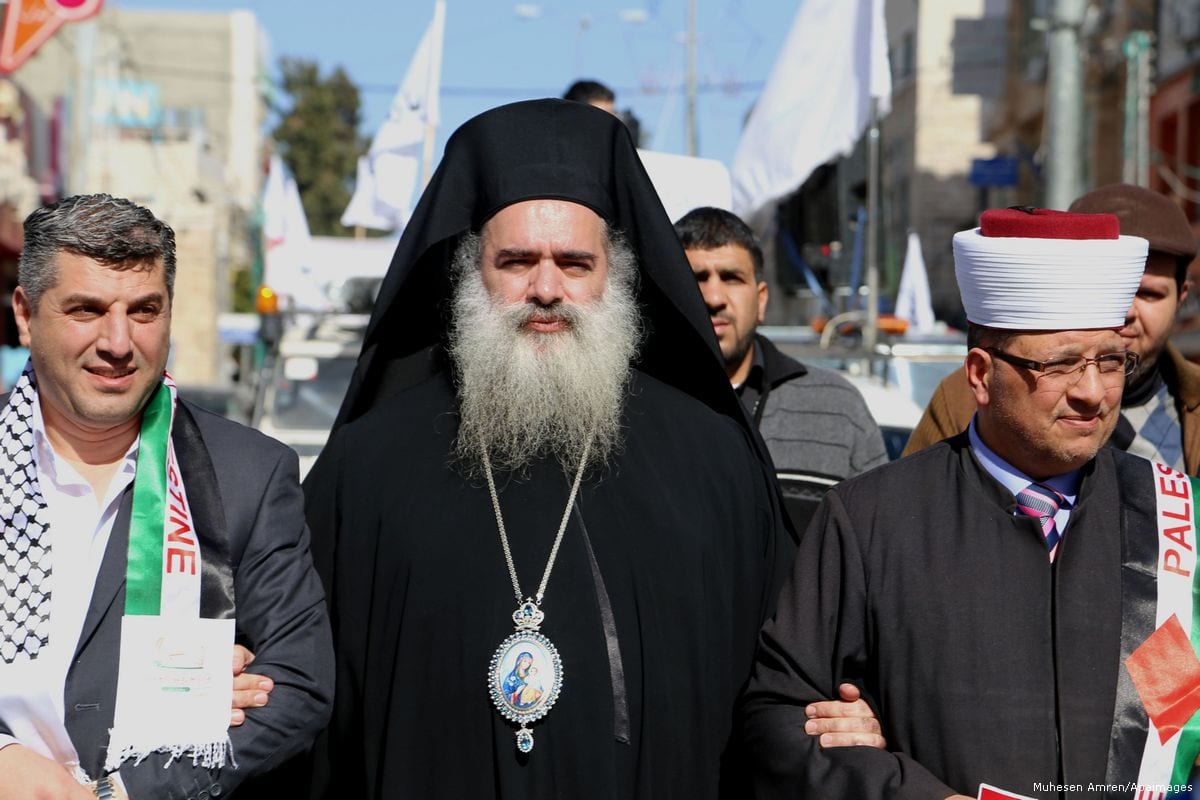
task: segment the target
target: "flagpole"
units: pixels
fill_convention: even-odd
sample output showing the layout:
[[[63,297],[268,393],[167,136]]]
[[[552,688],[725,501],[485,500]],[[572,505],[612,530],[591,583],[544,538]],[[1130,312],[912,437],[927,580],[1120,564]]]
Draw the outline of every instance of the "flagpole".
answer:
[[[698,155],[698,140],[696,120],[697,90],[696,59],[696,0],[689,0],[688,7],[687,56],[687,76],[686,80],[687,90],[687,155],[694,157]]]
[[[436,103],[437,113],[427,115],[426,119],[422,171],[422,192],[428,185],[432,176],[434,153],[434,144],[437,122],[440,118],[440,80],[444,41],[445,9],[446,5],[445,0],[435,0],[434,19],[431,26],[436,32],[429,70],[426,91],[427,103]]]
[[[423,147],[422,178],[422,192],[427,187],[430,181],[433,165],[434,150],[435,128],[432,124],[427,123],[425,127],[425,133]]]
[[[867,147],[867,209],[866,246],[865,250],[867,294],[866,323],[863,330],[863,343],[869,355],[873,357],[878,337],[879,293],[879,273],[877,261],[878,218],[879,193],[878,184],[879,136],[878,113],[878,100],[872,96],[870,103],[870,110]]]

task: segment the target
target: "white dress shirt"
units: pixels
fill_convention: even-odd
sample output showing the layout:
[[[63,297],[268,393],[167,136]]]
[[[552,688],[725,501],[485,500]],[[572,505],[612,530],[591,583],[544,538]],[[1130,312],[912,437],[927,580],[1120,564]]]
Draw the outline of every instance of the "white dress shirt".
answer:
[[[18,742],[46,756],[63,762],[65,748],[75,755],[65,732],[64,698],[67,675],[81,632],[123,493],[135,476],[138,440],[129,449],[101,499],[70,462],[56,454],[46,434],[39,398],[34,398],[31,423],[34,436],[34,457],[40,490],[47,506],[52,572],[49,643],[35,661],[10,665],[0,662],[0,716],[15,736],[0,735],[0,748]]]

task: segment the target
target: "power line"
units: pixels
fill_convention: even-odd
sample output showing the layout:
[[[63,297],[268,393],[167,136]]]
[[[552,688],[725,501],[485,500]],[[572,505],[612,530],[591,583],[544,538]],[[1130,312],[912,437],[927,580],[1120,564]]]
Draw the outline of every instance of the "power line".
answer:
[[[536,94],[543,96],[558,96],[562,92],[562,88],[530,87],[509,88],[505,87],[479,87],[447,86],[443,85],[440,90],[443,95],[492,97],[499,96],[527,96]],[[697,84],[697,91],[704,93],[739,93],[747,91],[760,91],[765,84],[765,80],[732,82],[710,81]],[[647,96],[666,95],[677,90],[677,86],[670,85],[662,87],[626,86],[612,86],[613,91],[619,96],[634,94]],[[383,93],[392,94],[396,91],[397,85],[388,86],[381,84],[364,84],[359,86],[360,93]]]
[[[450,86],[442,85],[441,90],[442,95],[465,97],[511,97],[535,95],[556,96],[561,93],[561,87],[522,87]],[[231,83],[235,80],[229,71],[138,63],[137,68],[146,79],[169,77]],[[761,91],[766,80],[748,81],[717,81],[709,80],[698,83],[697,90],[706,93],[721,93],[734,94],[751,91]],[[676,90],[676,86],[615,86],[614,91],[621,95],[664,95]],[[399,84],[365,83],[356,85],[361,94],[395,94]],[[254,83],[258,78],[247,78]]]

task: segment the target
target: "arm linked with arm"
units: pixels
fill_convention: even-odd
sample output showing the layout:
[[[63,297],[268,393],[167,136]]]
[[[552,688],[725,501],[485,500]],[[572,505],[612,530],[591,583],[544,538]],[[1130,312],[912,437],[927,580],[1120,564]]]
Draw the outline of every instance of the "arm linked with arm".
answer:
[[[248,777],[266,772],[306,749],[328,721],[333,694],[333,655],[324,596],[309,553],[309,537],[305,522],[295,453],[280,449],[262,491],[243,549],[234,569],[238,640],[255,653],[254,671],[272,678],[274,685],[268,705],[247,711],[245,724],[229,729],[236,769],[230,766],[212,771],[192,766],[190,759],[177,759],[170,769],[162,769],[166,756],[156,755],[137,766],[127,762],[119,771],[132,799],[194,797],[199,791],[228,793]],[[246,489],[254,492],[253,482]]]
[[[329,726],[318,738],[308,772],[308,797],[332,800],[340,797],[367,797],[367,770],[363,747],[352,743],[362,741],[364,735],[361,687],[366,657],[366,628],[360,621],[366,618],[369,590],[364,584],[362,565],[369,562],[363,551],[354,549],[378,535],[378,531],[356,530],[351,537],[343,535],[341,489],[344,453],[348,430],[344,428],[333,436],[305,480],[306,512],[313,540],[314,561],[327,595],[335,646],[337,699]]]
[[[759,798],[852,797],[862,800],[941,800],[956,793],[906,755],[869,747],[821,748],[818,738],[805,732],[807,704],[837,698],[838,684],[847,681],[862,685],[871,659],[867,643],[867,587],[860,543],[836,491],[826,496],[801,543],[790,579],[780,595],[775,616],[762,630],[754,671],[742,699],[740,711],[742,738],[753,761],[755,789]]]

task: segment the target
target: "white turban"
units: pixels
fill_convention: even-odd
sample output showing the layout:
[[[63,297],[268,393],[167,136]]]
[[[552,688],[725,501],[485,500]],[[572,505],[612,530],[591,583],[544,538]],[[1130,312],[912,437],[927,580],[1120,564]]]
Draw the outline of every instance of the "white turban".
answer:
[[[1118,217],[1108,214],[1076,214],[1038,209],[1003,209],[986,211],[981,217],[981,227],[957,233],[953,239],[956,278],[969,322],[988,327],[1015,330],[1075,330],[1122,327],[1144,272],[1148,248],[1147,239],[1119,235]]]

